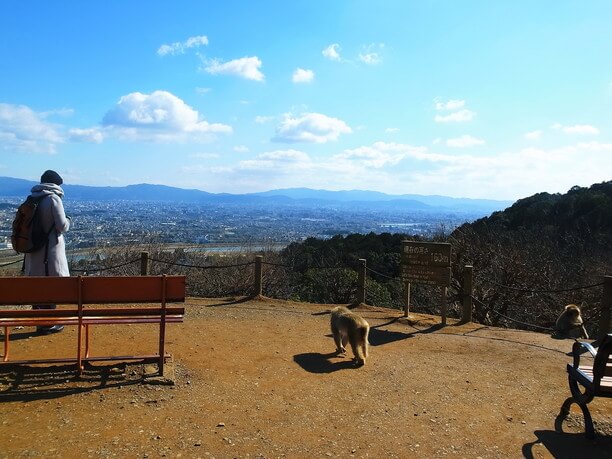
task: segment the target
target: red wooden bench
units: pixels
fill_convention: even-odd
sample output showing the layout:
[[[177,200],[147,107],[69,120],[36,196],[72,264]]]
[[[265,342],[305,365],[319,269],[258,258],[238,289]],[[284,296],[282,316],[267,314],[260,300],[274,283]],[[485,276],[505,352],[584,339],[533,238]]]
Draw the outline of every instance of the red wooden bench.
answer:
[[[569,413],[572,403],[576,403],[581,409],[583,414],[586,434],[587,438],[594,438],[594,428],[592,419],[587,405],[596,397],[612,397],[612,334],[608,334],[602,341],[598,349],[587,343],[576,341],[573,346],[573,364],[567,364],[569,385],[572,396],[564,402],[559,415],[559,420],[565,419]],[[580,356],[584,350],[588,351],[594,359],[592,365],[580,365]]]
[[[170,355],[165,353],[165,338],[166,324],[182,322],[184,315],[184,307],[168,307],[166,303],[185,302],[185,276],[163,276],[77,277],[0,277],[0,305],[58,304],[63,306],[53,309],[6,309],[0,310],[0,327],[4,327],[4,354],[1,364],[31,364],[63,362],[75,362],[79,372],[83,372],[83,362],[121,360],[140,360],[147,362],[158,363],[159,374],[163,376],[164,362]],[[78,325],[76,356],[56,359],[10,360],[10,327],[21,326],[41,326],[44,325]],[[93,325],[112,324],[147,324],[158,324],[159,328],[158,353],[148,355],[90,356],[89,326]],[[160,303],[160,306],[125,306],[133,303]],[[115,305],[111,307],[84,307],[85,305]],[[63,305],[73,306],[67,308]]]

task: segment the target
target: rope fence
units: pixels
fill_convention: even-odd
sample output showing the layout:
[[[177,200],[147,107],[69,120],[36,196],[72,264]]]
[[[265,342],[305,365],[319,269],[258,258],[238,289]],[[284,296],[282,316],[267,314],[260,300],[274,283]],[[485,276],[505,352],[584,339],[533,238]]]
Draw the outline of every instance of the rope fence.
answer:
[[[71,268],[71,271],[78,272],[88,273],[91,272],[102,272],[111,270],[126,266],[137,262],[141,260],[138,258],[114,266],[99,268],[79,269],[75,269]]]
[[[0,268],[2,268],[19,263],[22,263],[23,261],[23,259],[19,259],[14,261],[6,263],[0,265]]]
[[[228,265],[197,265],[181,263],[164,260],[153,258],[149,258],[150,261],[166,264],[166,265],[177,266],[200,269],[204,270],[209,269],[216,269],[231,268],[244,267],[249,266],[255,264],[255,262],[247,262],[238,264]]]
[[[604,286],[603,282],[587,285],[575,287],[562,289],[549,289],[535,290],[518,287],[514,287],[501,284],[486,278],[481,278],[481,279],[494,285],[501,288],[517,291],[525,293],[535,294],[554,293],[563,293],[588,289]]]
[[[268,262],[262,261],[263,266],[264,265],[282,268],[289,269],[294,269],[294,267],[289,265],[277,263]]]
[[[366,266],[366,270],[369,272],[373,273],[381,277],[392,280],[396,280],[398,278],[396,277],[392,277],[376,271]]]
[[[71,271],[85,274],[111,271],[140,262],[140,275],[148,275],[151,262],[172,266],[195,269],[202,271],[254,267],[253,272],[242,281],[252,282],[254,296],[263,296],[263,266],[296,271],[296,266],[277,262],[264,261],[262,255],[256,255],[254,261],[222,265],[189,263],[169,260],[149,256],[148,252],[142,252],[140,257],[110,266],[102,266],[71,268]],[[474,302],[483,307],[486,314],[490,313],[517,324],[539,330],[551,331],[554,329],[514,318],[499,312],[476,297],[473,292],[473,271],[471,266],[466,265],[463,270],[463,279],[453,279],[450,287],[444,286],[440,302],[442,310],[442,323],[446,324],[446,311],[449,304],[461,303],[461,322],[471,322]],[[393,304],[404,301],[404,315],[408,316],[410,297],[409,283],[400,276],[394,277],[368,267],[365,259],[358,259],[355,267],[346,265],[329,267],[323,266],[306,266],[306,270],[317,269],[350,269],[357,272],[357,282],[354,302],[366,304],[366,297],[374,304],[382,298],[389,300],[390,296],[377,296],[377,291],[385,293],[384,289],[368,291],[368,275],[374,282],[395,281],[400,280],[405,287],[404,297],[397,297],[397,284],[386,292],[394,291]],[[584,322],[593,322],[599,317],[598,328],[600,334],[610,332],[612,301],[612,276],[605,276],[603,281],[590,284],[558,289],[536,289],[507,285],[494,281],[483,276],[479,276],[477,281],[507,290],[535,295],[542,294],[565,293],[602,288],[603,292],[601,307]],[[214,277],[212,281],[217,293],[221,287],[227,289],[228,282],[234,282],[234,285],[250,285],[244,283],[240,284],[235,276],[228,279]],[[23,258],[2,264],[0,268],[22,263]],[[379,289],[379,286],[370,284],[371,288]],[[448,288],[455,292],[448,296]],[[272,282],[278,284],[279,280],[275,278]]]
[[[517,320],[501,313],[491,308],[487,308],[486,304],[476,298],[476,297],[472,296],[472,299],[480,304],[487,309],[487,312],[491,312],[506,319],[511,321],[522,325],[539,329],[552,332],[554,329],[549,327],[545,327]]]

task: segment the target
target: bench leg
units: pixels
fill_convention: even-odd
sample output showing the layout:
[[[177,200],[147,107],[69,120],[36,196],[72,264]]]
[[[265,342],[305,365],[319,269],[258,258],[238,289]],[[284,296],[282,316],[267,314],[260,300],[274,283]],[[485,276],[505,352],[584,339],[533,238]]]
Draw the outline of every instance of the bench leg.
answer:
[[[561,426],[562,421],[568,416],[572,404],[575,403],[580,407],[583,415],[585,428],[585,434],[587,438],[592,439],[595,437],[593,421],[589,410],[588,405],[594,398],[593,394],[588,391],[584,392],[584,393],[580,391],[580,386],[577,380],[568,375],[568,380],[572,396],[566,399],[562,406],[559,414],[555,423],[556,428],[558,431],[562,431]]]
[[[87,325],[84,325],[85,329],[85,358],[88,358],[89,356],[90,349],[89,344],[89,336],[90,338],[89,329],[89,325],[85,324]]]
[[[3,361],[6,362],[9,360],[9,349],[10,341],[9,337],[10,335],[10,331],[9,327],[4,326],[4,354]]]
[[[81,376],[83,372],[82,355],[82,330],[83,326],[79,324],[78,327],[77,337],[78,341],[77,346],[77,367],[78,375]]]
[[[562,406],[559,414],[555,423],[556,430],[562,433],[562,429],[561,425],[562,421],[566,419],[570,411],[570,408],[573,403],[576,403],[581,409],[583,415],[585,428],[585,434],[588,439],[594,439],[595,435],[593,422],[587,404],[580,403],[572,397],[567,398]]]

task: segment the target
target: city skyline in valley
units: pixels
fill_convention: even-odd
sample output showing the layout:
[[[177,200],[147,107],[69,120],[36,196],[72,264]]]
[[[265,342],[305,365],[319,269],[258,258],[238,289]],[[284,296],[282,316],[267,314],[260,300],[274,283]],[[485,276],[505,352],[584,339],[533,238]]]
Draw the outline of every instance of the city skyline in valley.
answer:
[[[67,183],[96,186],[123,186],[145,182],[217,193],[248,193],[299,187],[329,190],[371,190],[394,195],[411,194],[513,200],[543,191],[564,193],[574,185],[585,186],[612,179],[612,31],[612,7],[607,1],[577,2],[394,1],[376,2],[340,0],[332,2],[316,1],[284,2],[148,2],[6,2],[0,6],[0,175],[37,181],[44,169],[56,169]]]

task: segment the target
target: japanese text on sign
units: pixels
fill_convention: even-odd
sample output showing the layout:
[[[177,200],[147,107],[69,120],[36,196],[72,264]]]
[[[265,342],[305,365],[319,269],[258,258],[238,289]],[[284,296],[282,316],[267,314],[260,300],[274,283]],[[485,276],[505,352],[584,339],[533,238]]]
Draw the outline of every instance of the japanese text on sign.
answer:
[[[434,285],[450,286],[451,245],[447,243],[430,243],[424,242],[402,241],[402,275],[405,280],[412,283],[420,283]]]

